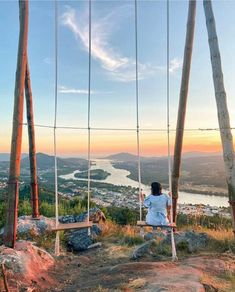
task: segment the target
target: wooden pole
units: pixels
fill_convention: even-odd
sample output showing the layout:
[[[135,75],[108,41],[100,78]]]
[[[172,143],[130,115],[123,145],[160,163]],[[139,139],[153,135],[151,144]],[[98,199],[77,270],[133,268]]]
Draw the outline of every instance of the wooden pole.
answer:
[[[178,116],[176,132],[174,152],[174,156],[172,172],[172,189],[173,211],[173,222],[176,222],[176,215],[178,194],[179,184],[179,180],[181,164],[182,150],[184,130],[187,103],[189,82],[193,46],[195,25],[196,9],[196,0],[190,0],[188,8],[188,15],[186,36],[182,74],[181,83],[179,102],[178,112]]]
[[[4,285],[4,289],[5,287],[6,292],[10,292],[10,290],[7,279],[7,275],[5,267],[5,262],[6,261],[2,262],[1,266],[2,270],[3,279]]]
[[[6,223],[4,231],[4,245],[14,248],[15,244],[17,231],[18,209],[18,186],[20,171],[21,152],[22,136],[23,111],[24,91],[24,85],[26,72],[27,52],[28,24],[28,0],[19,0],[19,12],[20,28],[18,49],[17,64],[15,84],[14,102],[13,123],[11,146],[10,165],[9,173],[8,198],[6,219]]]
[[[31,190],[32,212],[32,217],[34,218],[38,218],[39,216],[38,190],[37,168],[36,155],[35,133],[34,128],[33,102],[33,99],[31,86],[30,73],[28,59],[27,60],[26,68],[25,89],[25,96],[26,100],[27,116],[28,131],[29,145],[29,160],[30,164],[31,184]]]
[[[227,103],[227,98],[224,84],[222,66],[217,34],[215,20],[213,12],[212,4],[210,0],[203,0],[207,29],[210,52],[214,86],[216,103],[217,105],[217,111],[220,130],[221,141],[222,143],[224,164],[225,166],[226,178],[228,187],[229,201],[231,208],[232,220],[233,224],[234,236],[235,234],[235,176],[234,153],[233,138],[230,125],[230,120]]]

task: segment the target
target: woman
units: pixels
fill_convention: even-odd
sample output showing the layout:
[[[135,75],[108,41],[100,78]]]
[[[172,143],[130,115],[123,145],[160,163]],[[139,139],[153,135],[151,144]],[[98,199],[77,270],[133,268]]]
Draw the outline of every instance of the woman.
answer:
[[[144,205],[144,206],[148,208],[148,212],[146,218],[146,223],[150,225],[169,225],[170,219],[170,213],[172,201],[170,196],[166,194],[162,193],[162,188],[161,184],[157,182],[153,182],[151,185],[151,194],[145,198],[143,194],[141,196],[142,201]]]

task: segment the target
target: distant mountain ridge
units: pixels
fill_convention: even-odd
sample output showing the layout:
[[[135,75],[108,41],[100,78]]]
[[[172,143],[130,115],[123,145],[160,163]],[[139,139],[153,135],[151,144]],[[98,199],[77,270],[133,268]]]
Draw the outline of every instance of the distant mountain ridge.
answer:
[[[119,153],[107,156],[108,157],[103,157],[106,159],[120,161],[132,161],[137,159],[137,156],[136,155],[125,152],[120,152],[122,153]]]
[[[55,161],[54,156],[49,155],[42,153],[37,153],[36,155],[37,163],[37,167],[40,169],[49,169],[54,168]],[[57,157],[57,164],[58,168],[73,167],[75,168],[79,165],[77,164],[87,166],[87,160],[80,158],[63,158]],[[27,156],[21,160],[21,167],[29,167],[29,157]]]
[[[10,153],[0,153],[0,161],[4,161],[5,162],[10,161]],[[21,158],[22,159],[28,156],[28,154],[24,153],[22,153]]]
[[[116,154],[110,155],[104,158],[107,159],[117,161],[136,161],[137,159],[137,155],[132,154],[125,152],[121,152]],[[182,154],[182,157],[185,158],[204,157],[218,156],[222,156],[222,153],[218,152],[207,152],[193,151],[191,152],[186,152]],[[168,156],[161,156],[151,157],[141,156],[141,159],[144,160],[150,160],[163,159],[167,157]]]

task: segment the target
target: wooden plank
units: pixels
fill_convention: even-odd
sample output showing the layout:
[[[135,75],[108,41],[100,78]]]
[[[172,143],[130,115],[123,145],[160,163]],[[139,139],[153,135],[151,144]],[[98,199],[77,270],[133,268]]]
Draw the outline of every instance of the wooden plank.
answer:
[[[137,221],[137,226],[148,226],[152,227],[167,228],[175,228],[176,226],[174,223],[169,225],[151,225],[149,224],[145,221]]]
[[[55,231],[59,231],[73,229],[78,229],[92,227],[93,223],[91,220],[88,224],[88,222],[83,222],[69,223],[65,224],[67,223],[61,224],[63,223],[59,223],[58,226],[53,227],[52,230]]]

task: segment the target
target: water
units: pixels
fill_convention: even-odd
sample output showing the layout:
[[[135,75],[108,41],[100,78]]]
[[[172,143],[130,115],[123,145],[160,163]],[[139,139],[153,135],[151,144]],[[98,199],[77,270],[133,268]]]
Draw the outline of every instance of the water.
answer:
[[[118,185],[129,186],[138,188],[138,182],[131,179],[127,177],[130,173],[129,171],[122,169],[118,169],[114,168],[110,160],[100,159],[93,159],[92,161],[96,163],[91,166],[91,170],[96,169],[102,169],[111,174],[104,180],[91,180],[97,182],[103,182],[111,184]],[[183,192],[179,192],[179,197],[178,202],[182,204],[202,204],[220,207],[228,207],[228,198],[223,196],[215,196]],[[64,179],[83,180],[88,180],[84,179],[77,178],[73,175],[81,171],[78,170],[66,175],[59,176]],[[142,185],[143,190],[146,194],[150,192],[150,186]]]

